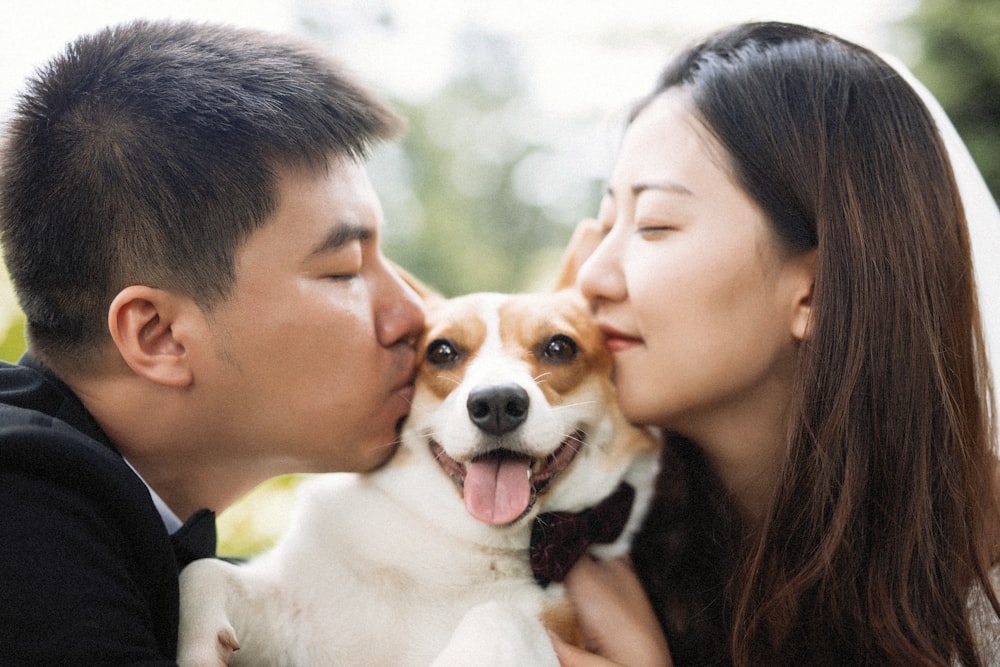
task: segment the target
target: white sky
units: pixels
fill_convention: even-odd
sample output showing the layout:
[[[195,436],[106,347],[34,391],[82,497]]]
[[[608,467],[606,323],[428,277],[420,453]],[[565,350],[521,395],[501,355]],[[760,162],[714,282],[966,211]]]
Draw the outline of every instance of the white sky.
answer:
[[[403,95],[419,95],[444,80],[457,55],[449,38],[457,28],[472,22],[514,35],[529,53],[544,98],[554,106],[566,105],[567,92],[584,88],[604,90],[603,99],[632,99],[648,86],[673,45],[660,43],[665,33],[686,41],[725,24],[748,19],[782,19],[812,24],[879,49],[894,47],[887,25],[912,11],[916,0],[809,2],[805,0],[620,0],[612,1],[562,0],[242,0],[3,0],[3,19],[0,23],[0,92],[4,112],[26,76],[75,37],[110,24],[137,18],[184,18],[225,22],[280,31],[296,31],[300,15],[311,14],[356,24],[361,17],[377,15],[382,7],[389,7],[397,21],[396,30],[360,30],[343,34],[333,46],[338,55],[384,90]],[[598,34],[620,34],[621,46],[609,57],[607,48],[594,48]]]

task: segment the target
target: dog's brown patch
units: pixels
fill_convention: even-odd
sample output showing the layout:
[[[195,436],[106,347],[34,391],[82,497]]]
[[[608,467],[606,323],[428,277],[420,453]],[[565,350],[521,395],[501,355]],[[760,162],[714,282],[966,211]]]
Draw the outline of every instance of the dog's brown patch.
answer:
[[[615,446],[608,451],[609,460],[614,466],[624,459],[630,458],[643,453],[652,452],[658,449],[661,445],[660,438],[646,428],[630,424],[619,410],[615,410],[614,420],[616,425],[615,427],[617,434]]]
[[[564,291],[559,293],[519,295],[501,306],[501,337],[507,350],[522,359],[532,367],[532,374],[550,402],[559,403],[558,396],[569,392],[584,383],[598,377],[610,378],[612,359],[604,344],[602,335],[590,315],[583,300],[575,293]],[[545,343],[558,333],[573,338],[579,349],[579,356],[570,363],[551,362],[540,354]]]
[[[540,615],[540,619],[546,629],[571,645],[583,648],[585,643],[578,621],[576,610],[569,601],[565,600],[559,604],[546,606]]]
[[[423,357],[418,370],[420,383],[438,397],[443,399],[461,383],[465,368],[470,361],[482,346],[487,334],[487,329],[476,309],[477,304],[476,300],[456,299],[457,300],[439,301],[428,304],[427,321],[429,325],[421,337],[417,349]],[[461,355],[455,364],[446,367],[436,366],[429,363],[426,358],[428,346],[440,338],[452,343]]]

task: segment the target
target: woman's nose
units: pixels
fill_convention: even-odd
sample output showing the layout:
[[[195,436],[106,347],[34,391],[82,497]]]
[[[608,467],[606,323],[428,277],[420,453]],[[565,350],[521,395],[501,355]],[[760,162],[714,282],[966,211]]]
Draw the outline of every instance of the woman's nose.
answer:
[[[602,300],[619,301],[625,298],[626,292],[624,277],[622,272],[621,241],[618,234],[613,230],[606,235],[580,267],[576,282],[578,288],[588,301]]]

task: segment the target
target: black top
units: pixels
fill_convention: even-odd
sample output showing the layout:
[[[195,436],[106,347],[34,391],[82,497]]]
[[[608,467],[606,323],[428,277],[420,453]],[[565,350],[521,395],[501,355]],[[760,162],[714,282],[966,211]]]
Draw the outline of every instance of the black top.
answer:
[[[122,458],[75,394],[49,370],[26,354],[16,366],[0,362],[0,665],[173,665],[176,652],[178,613],[178,566],[167,531],[144,483]]]

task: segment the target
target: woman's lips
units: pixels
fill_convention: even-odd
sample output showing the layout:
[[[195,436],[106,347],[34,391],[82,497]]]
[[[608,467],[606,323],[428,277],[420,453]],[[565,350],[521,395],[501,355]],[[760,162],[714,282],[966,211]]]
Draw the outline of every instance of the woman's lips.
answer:
[[[614,353],[624,351],[638,346],[642,344],[642,339],[627,334],[607,325],[600,325],[600,328],[605,338],[605,344],[608,350]]]

